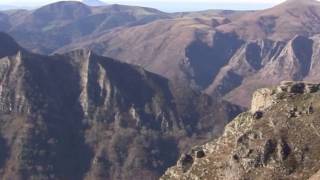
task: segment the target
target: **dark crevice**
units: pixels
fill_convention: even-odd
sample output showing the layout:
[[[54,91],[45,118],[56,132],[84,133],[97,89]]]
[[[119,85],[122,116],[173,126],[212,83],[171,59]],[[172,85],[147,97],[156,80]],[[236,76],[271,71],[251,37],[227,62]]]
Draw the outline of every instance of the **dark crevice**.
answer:
[[[210,85],[218,73],[221,68],[228,63],[230,59],[234,54],[243,42],[239,40],[237,36],[233,34],[225,34],[217,32],[213,38],[213,44],[209,45],[206,43],[200,40],[195,41],[188,46],[186,50],[186,57],[188,57],[190,63],[190,67],[194,73],[193,77],[197,85],[204,89],[209,85]]]
[[[256,70],[259,70],[262,66],[261,48],[258,44],[255,43],[251,43],[247,45],[245,53],[246,55],[246,59],[247,61],[250,65],[252,67]]]
[[[292,47],[299,64],[298,63],[299,68],[298,73],[294,74],[293,79],[296,80],[301,80],[309,74],[311,66],[312,61],[313,47],[313,42],[312,40],[302,36],[299,36],[295,38],[292,43]]]

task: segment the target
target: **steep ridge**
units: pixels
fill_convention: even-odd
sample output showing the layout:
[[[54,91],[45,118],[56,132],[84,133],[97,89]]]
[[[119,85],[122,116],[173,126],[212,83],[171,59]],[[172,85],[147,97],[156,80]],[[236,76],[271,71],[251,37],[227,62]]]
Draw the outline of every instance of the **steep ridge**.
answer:
[[[228,19],[220,17],[214,18],[182,18],[156,21],[145,25],[119,30],[99,37],[86,40],[80,44],[74,44],[67,47],[64,47],[57,51],[59,53],[82,47],[86,47],[93,50],[99,54],[107,55],[131,63],[140,65],[153,72],[163,75],[172,80],[176,79],[178,83],[185,84],[192,84],[194,87],[203,89],[210,83],[221,67],[225,65],[236,50],[242,43],[235,34],[226,34],[214,31],[213,27],[216,27],[224,23],[229,23]],[[201,58],[198,57],[201,53]]]
[[[62,55],[45,56],[27,52],[21,48],[8,36],[0,34],[1,43],[0,72],[0,140],[1,153],[0,160],[0,179],[138,179],[157,179],[168,167],[173,165],[180,153],[184,151],[193,145],[198,144],[218,135],[225,124],[239,109],[226,103],[188,89],[174,89],[168,80],[160,76],[148,72],[141,68],[96,55],[90,51],[84,50],[78,50]]]
[[[233,12],[229,15],[222,12],[175,13],[175,19],[157,21],[141,26],[126,28],[94,38],[85,39],[80,43],[61,48],[56,52],[63,52],[81,47],[87,47],[98,53],[110,56],[131,63],[140,65],[153,72],[163,75],[178,84],[186,84],[194,88],[202,90],[213,96],[223,96],[227,100],[242,106],[249,107],[251,94],[258,88],[276,84],[284,80],[304,80],[317,81],[319,67],[318,60],[318,29],[315,25],[320,24],[316,14],[320,11],[320,3],[312,0],[306,1],[288,1],[269,9],[260,11],[239,13]]]
[[[257,69],[248,63],[249,57],[242,58],[241,55],[235,56],[233,60],[226,66],[223,69],[214,83],[207,91],[210,94],[220,88],[224,89],[228,87],[228,84],[220,83],[222,78],[222,82],[229,77],[228,73],[232,73],[242,78],[238,82],[238,86],[229,93],[225,94],[226,97],[229,101],[248,106],[251,94],[258,88],[277,84],[284,80],[309,80],[315,82],[319,81],[318,74],[315,70],[318,69],[318,57],[315,55],[318,53],[317,44],[313,39],[313,37],[309,38],[301,36],[297,36],[287,43],[279,42],[263,42],[258,45],[258,54],[256,62],[261,62],[261,66]]]
[[[230,123],[226,127],[223,135],[219,138],[202,146],[193,148],[189,153],[182,156],[175,167],[170,168],[162,178],[162,180],[173,179],[204,179],[219,180],[230,179],[235,180],[246,179],[250,180],[259,179],[294,179],[301,180],[317,178],[319,169],[319,148],[320,144],[319,125],[319,111],[320,85],[316,84],[301,82],[282,82],[281,85],[273,88],[266,88],[257,90],[253,97],[251,111],[246,112],[241,114]]]
[[[268,40],[259,41],[248,43],[241,47],[235,55],[233,56],[228,65],[222,68],[222,69],[213,83],[206,91],[210,94],[218,93],[226,96],[226,98],[233,102],[248,106],[248,100],[255,89],[276,84],[284,80],[307,80],[318,81],[317,72],[312,69],[318,66],[312,66],[313,62],[317,62],[317,45],[313,39],[301,36],[296,36],[287,43],[283,42],[276,42]],[[312,75],[313,79],[309,79]]]

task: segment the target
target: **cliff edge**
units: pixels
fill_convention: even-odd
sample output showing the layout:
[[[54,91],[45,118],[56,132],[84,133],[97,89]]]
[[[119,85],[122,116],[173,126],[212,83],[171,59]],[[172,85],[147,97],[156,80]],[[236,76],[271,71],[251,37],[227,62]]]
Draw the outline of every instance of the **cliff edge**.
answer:
[[[319,162],[320,158],[320,122],[319,118],[320,112],[320,97],[319,84],[313,84],[305,82],[290,82],[286,81],[276,87],[260,89],[255,92],[253,96],[251,111],[242,113],[226,126],[223,135],[219,138],[202,146],[193,148],[189,153],[183,155],[175,166],[169,169],[161,179],[166,180],[208,179],[213,180],[272,179],[292,179],[303,180],[318,177],[320,166]]]

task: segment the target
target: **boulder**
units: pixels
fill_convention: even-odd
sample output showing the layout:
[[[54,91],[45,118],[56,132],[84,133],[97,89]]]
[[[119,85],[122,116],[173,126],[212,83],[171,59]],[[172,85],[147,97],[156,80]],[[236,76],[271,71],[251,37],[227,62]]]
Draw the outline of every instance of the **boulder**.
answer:
[[[199,151],[195,151],[195,157],[197,158],[201,158],[205,157],[205,152],[202,150],[197,150]]]
[[[263,88],[256,91],[253,95],[251,107],[251,112],[255,113],[255,112],[259,111],[263,111],[265,109],[269,107],[275,103],[274,97],[272,96],[274,93],[275,92],[271,89],[267,88]]]
[[[190,168],[192,165],[194,161],[193,157],[191,155],[187,154],[183,154],[179,160],[177,164],[177,167],[183,171],[183,172],[187,172]]]
[[[256,120],[261,119],[263,116],[263,112],[261,111],[257,111],[253,114],[253,118]]]

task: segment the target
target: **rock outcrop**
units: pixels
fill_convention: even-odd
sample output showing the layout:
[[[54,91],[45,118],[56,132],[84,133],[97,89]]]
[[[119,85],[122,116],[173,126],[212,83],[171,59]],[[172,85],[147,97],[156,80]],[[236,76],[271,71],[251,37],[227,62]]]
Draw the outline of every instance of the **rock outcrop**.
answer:
[[[320,84],[319,84],[304,82],[284,81],[279,84],[280,85],[275,88],[264,88],[256,90],[253,95],[251,106],[251,112],[256,113],[254,112],[261,111],[262,111],[276,103],[280,101],[283,94],[303,94],[314,93],[320,91]]]
[[[261,111],[270,106],[274,104],[275,102],[274,97],[272,95],[274,94],[274,90],[266,88],[264,88],[256,91],[253,95],[253,97],[251,107],[251,111],[254,113],[258,111]]]
[[[314,84],[303,82],[283,82],[280,86],[268,89],[258,90],[256,93],[256,105],[253,110],[257,110],[262,113],[259,118],[251,111],[243,113],[226,126],[223,135],[219,138],[202,146],[205,156],[201,158],[193,158],[192,164],[183,169],[179,166],[169,168],[161,180],[194,180],[198,179],[209,180],[240,180],[244,179],[253,180],[259,179],[263,180],[274,179],[295,179],[299,180],[312,179],[318,179],[320,166],[319,164],[320,158],[319,154],[320,142],[320,123],[319,119],[320,111],[320,97],[319,84]],[[293,117],[287,115],[293,113]],[[189,156],[193,156],[190,152]]]

